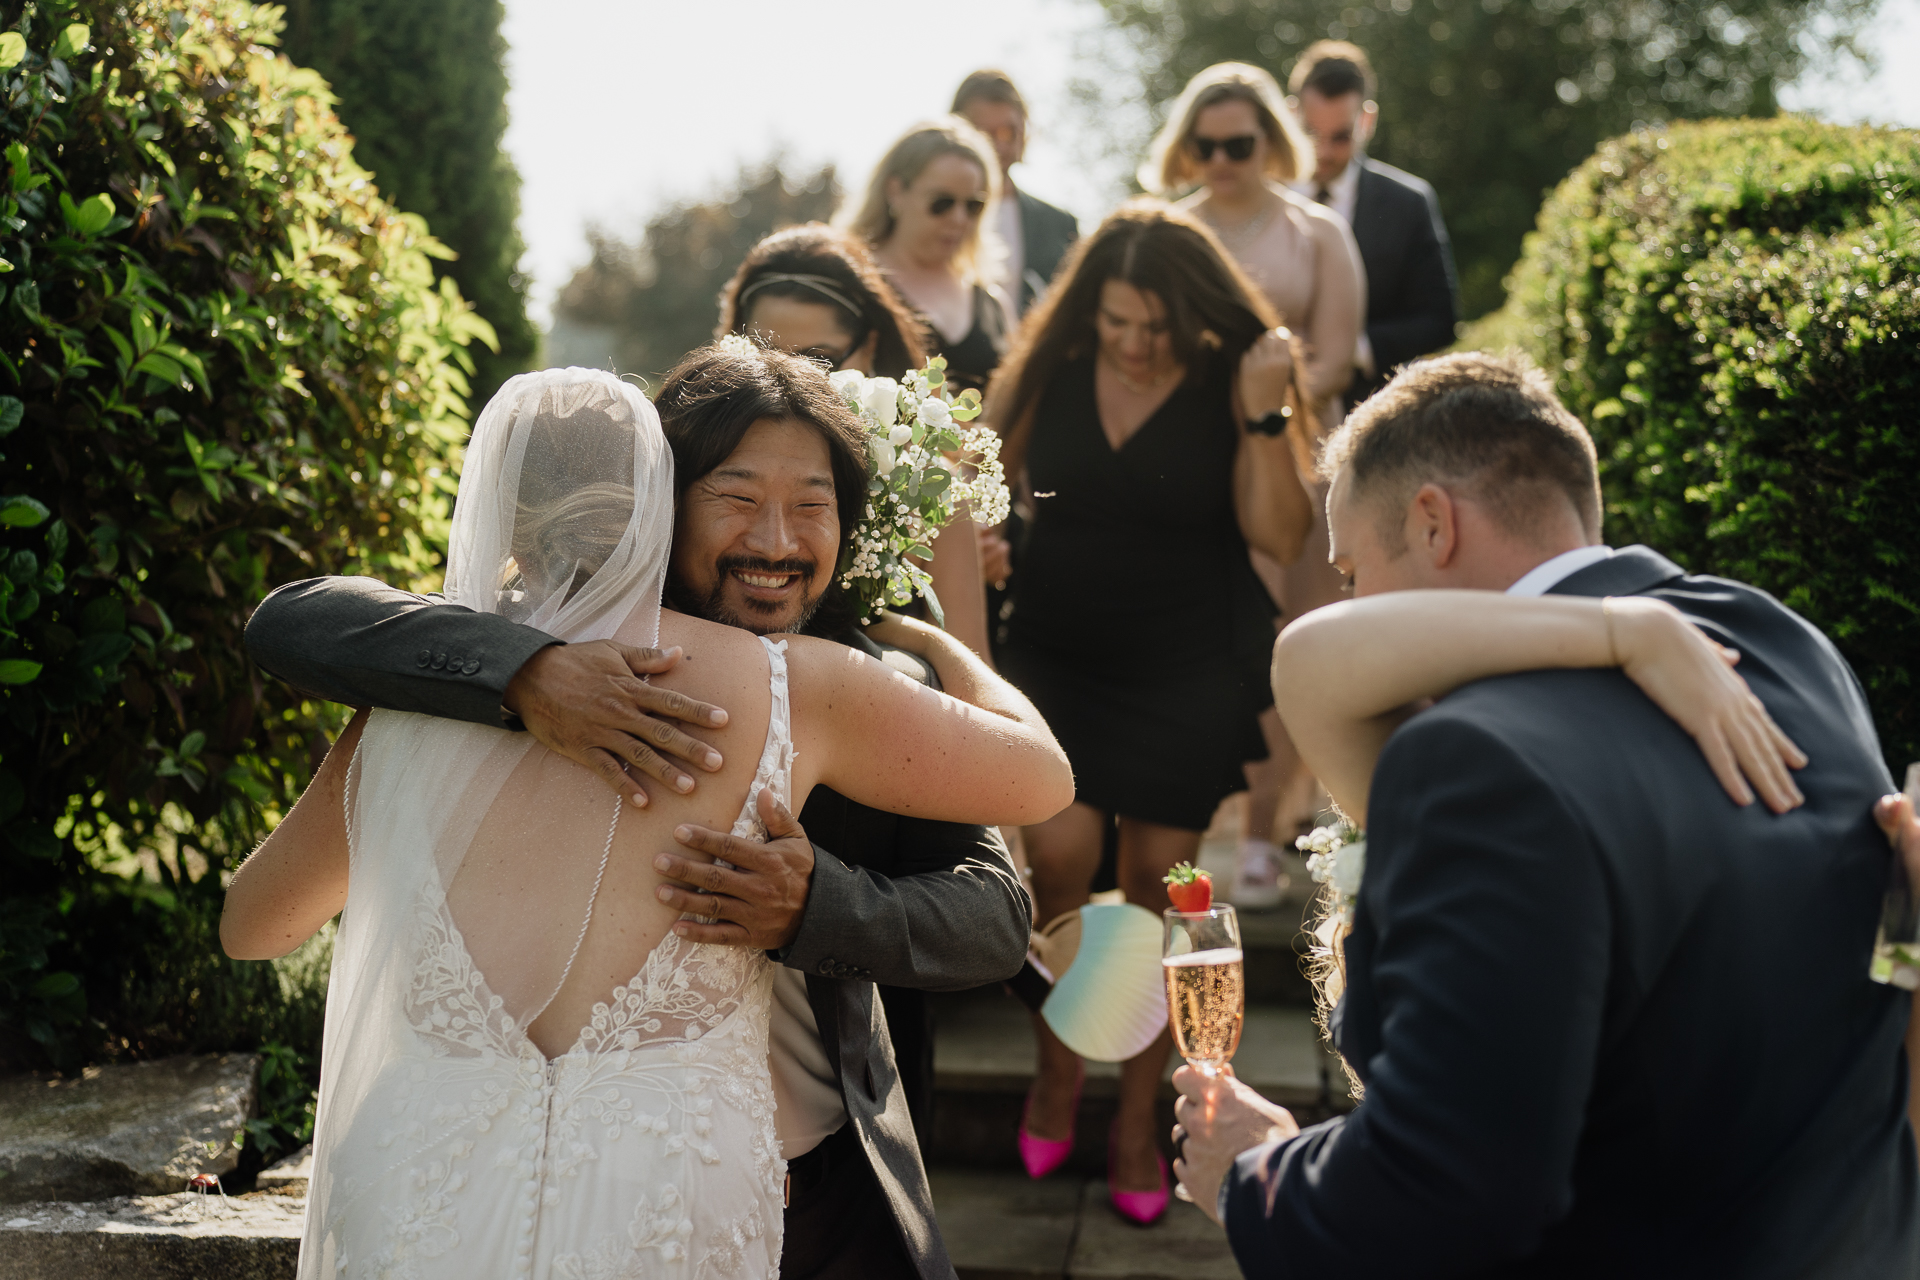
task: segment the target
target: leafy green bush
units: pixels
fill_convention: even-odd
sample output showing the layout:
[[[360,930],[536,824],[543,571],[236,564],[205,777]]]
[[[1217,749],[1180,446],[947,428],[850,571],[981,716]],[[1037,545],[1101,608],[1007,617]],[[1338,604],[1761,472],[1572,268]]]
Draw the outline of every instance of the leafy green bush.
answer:
[[[1920,652],[1920,436],[1913,409],[1920,396],[1920,134],[1786,119],[1697,123],[1608,141],[1552,194],[1512,276],[1507,307],[1466,336],[1468,346],[1520,346],[1554,375],[1564,400],[1592,427],[1601,457],[1608,541],[1652,544],[1692,570],[1742,579],[1772,592],[1833,638],[1865,684],[1888,760],[1898,769],[1920,756],[1920,697],[1914,671]]]
[[[70,1066],[86,1060],[285,1042],[296,1056],[316,1044],[323,967],[229,963],[218,950],[221,877],[304,785],[337,720],[249,666],[241,642],[246,616],[268,588],[296,576],[365,570],[403,581],[432,576],[445,531],[472,339],[493,340],[449,280],[435,286],[430,258],[444,254],[419,218],[394,212],[355,162],[321,80],[272,53],[280,11],[235,0],[45,0],[0,12],[0,138],[7,139],[0,182],[0,762],[0,1060]]]

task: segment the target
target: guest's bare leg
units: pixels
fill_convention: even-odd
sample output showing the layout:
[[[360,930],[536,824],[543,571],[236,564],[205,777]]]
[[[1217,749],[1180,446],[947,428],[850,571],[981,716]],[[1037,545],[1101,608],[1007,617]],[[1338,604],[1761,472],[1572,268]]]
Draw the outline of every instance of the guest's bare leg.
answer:
[[[1160,1186],[1157,1157],[1161,1129],[1155,1117],[1155,1100],[1171,1047],[1170,1033],[1163,1033],[1146,1051],[1122,1065],[1119,1111],[1112,1141],[1114,1184],[1120,1190],[1151,1191]],[[1119,824],[1119,881],[1128,901],[1159,915],[1168,903],[1163,877],[1175,863],[1197,858],[1202,833],[1122,817]]]
[[[1037,922],[1042,925],[1087,903],[1100,860],[1107,815],[1087,805],[1076,803],[1047,822],[1023,828],[1021,833],[1032,878],[1030,886],[1035,900]],[[1027,1113],[1027,1130],[1037,1137],[1063,1141],[1073,1130],[1075,1093],[1081,1070],[1080,1059],[1062,1044],[1037,1015],[1033,1018],[1038,1046],[1036,1078]]]

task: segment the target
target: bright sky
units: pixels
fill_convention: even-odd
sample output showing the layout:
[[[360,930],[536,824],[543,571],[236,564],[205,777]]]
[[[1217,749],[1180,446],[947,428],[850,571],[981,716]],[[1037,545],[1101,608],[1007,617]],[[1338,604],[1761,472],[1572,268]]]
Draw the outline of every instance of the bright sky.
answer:
[[[783,146],[797,171],[833,161],[845,187],[856,187],[887,144],[914,121],[944,112],[961,77],[980,66],[999,66],[1015,77],[1033,110],[1035,133],[1017,181],[1091,222],[1116,202],[1125,165],[1104,152],[1108,146],[1130,147],[1145,129],[1144,105],[1129,100],[1130,85],[1106,85],[1107,109],[1092,121],[1070,106],[1069,82],[1094,72],[1085,54],[1090,42],[1106,39],[1098,0],[978,0],[935,6],[888,0],[704,0],[507,0],[511,123],[506,143],[523,179],[521,222],[538,319],[544,324],[551,299],[588,255],[583,230],[590,221],[634,237],[650,212],[669,199],[707,196],[732,179],[742,161],[756,163]],[[1907,72],[1920,56],[1920,0],[1885,0],[1865,44],[1878,50],[1885,70],[1865,81],[1855,71],[1811,76],[1788,95],[1786,105],[1846,120],[1866,119],[1920,126],[1920,80]]]

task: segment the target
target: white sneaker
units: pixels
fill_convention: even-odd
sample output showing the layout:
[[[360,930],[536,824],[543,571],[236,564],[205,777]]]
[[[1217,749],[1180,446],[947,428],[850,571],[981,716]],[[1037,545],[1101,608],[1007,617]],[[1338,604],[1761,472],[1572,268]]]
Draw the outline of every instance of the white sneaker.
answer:
[[[1291,880],[1282,870],[1282,856],[1279,849],[1269,841],[1251,839],[1240,842],[1235,875],[1229,899],[1237,907],[1252,909],[1270,909],[1281,905]]]

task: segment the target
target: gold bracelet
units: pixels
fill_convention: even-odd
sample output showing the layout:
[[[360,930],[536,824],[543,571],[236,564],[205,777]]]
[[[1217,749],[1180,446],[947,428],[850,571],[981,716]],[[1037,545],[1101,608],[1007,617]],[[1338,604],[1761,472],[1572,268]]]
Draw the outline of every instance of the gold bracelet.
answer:
[[[1605,619],[1611,659],[1611,665],[1617,668],[1622,666],[1618,653],[1615,637],[1614,622],[1614,615],[1612,607],[1614,598],[1609,596],[1602,599],[1603,615]]]

